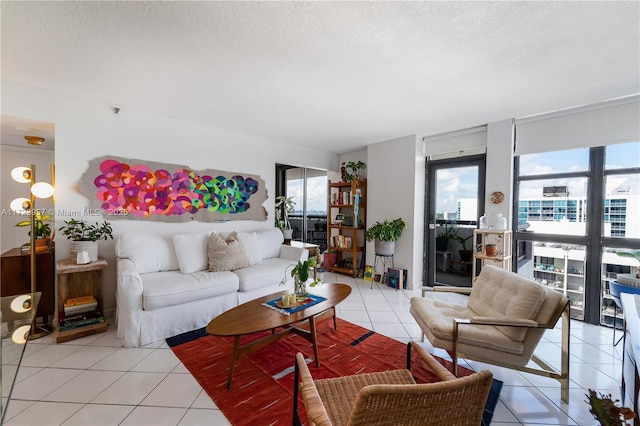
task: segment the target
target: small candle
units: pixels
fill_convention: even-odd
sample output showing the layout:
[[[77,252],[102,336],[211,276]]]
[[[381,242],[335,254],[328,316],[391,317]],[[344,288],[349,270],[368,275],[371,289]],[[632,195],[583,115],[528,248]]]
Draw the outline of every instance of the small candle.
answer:
[[[289,305],[289,295],[283,295],[281,299],[281,301],[282,305]]]
[[[296,304],[296,295],[294,294],[290,294],[289,297],[289,305],[293,305]]]

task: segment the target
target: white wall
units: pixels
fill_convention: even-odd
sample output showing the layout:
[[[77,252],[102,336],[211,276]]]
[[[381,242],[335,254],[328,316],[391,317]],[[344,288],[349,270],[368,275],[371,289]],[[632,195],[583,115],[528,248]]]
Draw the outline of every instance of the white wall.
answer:
[[[414,135],[373,144],[368,146],[367,165],[368,173],[367,228],[380,220],[402,218],[407,224],[407,228],[396,243],[396,251],[394,257],[396,267],[409,269],[409,288],[419,288],[422,284],[424,225],[424,200],[425,160],[421,141]],[[373,265],[375,257],[373,242],[367,245],[367,264]]]
[[[511,229],[513,196],[513,164],[514,160],[513,155],[514,150],[513,125],[513,120],[509,119],[487,124],[487,131],[486,175],[485,190],[485,214],[500,214],[507,219],[507,229]],[[493,204],[490,199],[492,192],[501,192],[505,195],[503,202],[499,204]]]
[[[29,219],[29,217],[18,215],[10,210],[9,206],[11,201],[16,198],[29,198],[29,184],[17,183],[10,177],[10,173],[13,168],[21,166],[28,167],[32,164],[36,167],[36,180],[51,183],[51,165],[54,161],[54,152],[40,149],[9,146],[0,146],[0,168],[2,187],[0,194],[0,205],[2,209],[2,214],[0,218],[0,229],[2,237],[0,241],[0,252],[3,253],[13,248],[29,242],[29,227],[15,227],[16,223]],[[53,209],[53,203],[50,197],[49,199],[36,199],[36,210],[44,209],[49,215]],[[52,230],[54,224],[50,223]]]
[[[89,207],[88,200],[78,192],[77,185],[90,160],[103,155],[110,155],[185,165],[197,170],[208,168],[256,174],[265,180],[269,198],[264,204],[269,216],[265,222],[241,221],[213,224],[195,222],[179,224],[122,220],[112,221],[115,235],[134,230],[160,233],[191,232],[203,229],[227,230],[231,229],[246,230],[273,227],[273,203],[275,183],[275,163],[292,164],[322,169],[334,170],[338,163],[338,154],[288,144],[253,136],[155,115],[123,106],[119,115],[114,114],[110,105],[64,94],[32,88],[2,81],[2,114],[56,123],[56,210],[81,210]],[[115,306],[115,262],[114,241],[100,242],[99,254],[110,262],[105,271],[103,289],[105,314]],[[56,239],[56,259],[68,258],[69,243],[59,235]],[[56,222],[57,229],[65,218],[58,216]],[[102,217],[87,217],[87,221],[99,221]]]

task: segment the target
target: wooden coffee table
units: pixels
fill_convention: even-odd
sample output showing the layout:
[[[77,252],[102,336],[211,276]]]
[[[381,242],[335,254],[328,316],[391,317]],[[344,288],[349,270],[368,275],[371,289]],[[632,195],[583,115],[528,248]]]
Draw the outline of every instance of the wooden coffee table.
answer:
[[[334,328],[337,327],[335,316],[335,306],[348,297],[351,292],[351,287],[345,284],[331,283],[309,288],[309,293],[327,298],[326,300],[294,313],[287,315],[263,305],[262,304],[288,293],[284,291],[259,298],[240,305],[225,312],[213,319],[206,327],[207,333],[218,336],[234,336],[233,350],[228,378],[227,387],[231,387],[232,378],[236,361],[240,358],[284,337],[292,333],[298,334],[308,340],[313,344],[316,366],[320,365],[316,333],[316,321],[323,316],[333,316],[334,322]],[[270,330],[272,334],[247,344],[240,346],[240,336]],[[299,328],[307,323],[309,330]],[[283,330],[275,331],[283,326]]]

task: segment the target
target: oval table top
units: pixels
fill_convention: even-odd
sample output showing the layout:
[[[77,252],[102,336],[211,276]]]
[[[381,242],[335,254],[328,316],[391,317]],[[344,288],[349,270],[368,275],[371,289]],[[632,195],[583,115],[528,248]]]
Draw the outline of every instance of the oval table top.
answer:
[[[207,334],[221,336],[237,336],[259,332],[289,325],[293,323],[300,322],[334,307],[348,297],[352,291],[349,285],[338,283],[324,283],[308,289],[310,294],[326,297],[326,300],[296,312],[287,315],[263,305],[262,304],[291,292],[286,290],[261,297],[237,306],[221,314],[212,320],[206,327]]]

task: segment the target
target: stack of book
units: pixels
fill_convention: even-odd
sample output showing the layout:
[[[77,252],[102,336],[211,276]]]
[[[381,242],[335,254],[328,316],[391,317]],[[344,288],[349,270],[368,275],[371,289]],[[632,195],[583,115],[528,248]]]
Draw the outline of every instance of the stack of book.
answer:
[[[65,300],[63,311],[59,315],[59,330],[64,331],[88,325],[104,322],[104,318],[101,309],[99,309],[97,301],[93,295],[89,295]]]

